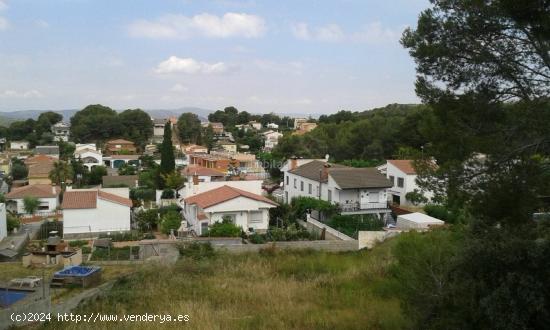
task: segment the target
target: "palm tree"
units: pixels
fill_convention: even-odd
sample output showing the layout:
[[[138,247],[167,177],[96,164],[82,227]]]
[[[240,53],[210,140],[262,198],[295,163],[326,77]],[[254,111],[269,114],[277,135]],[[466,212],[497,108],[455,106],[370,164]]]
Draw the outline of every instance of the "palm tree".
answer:
[[[56,161],[53,165],[53,169],[50,171],[49,176],[52,182],[59,186],[64,182],[66,182],[72,178],[72,169],[66,162],[59,160],[61,161]]]

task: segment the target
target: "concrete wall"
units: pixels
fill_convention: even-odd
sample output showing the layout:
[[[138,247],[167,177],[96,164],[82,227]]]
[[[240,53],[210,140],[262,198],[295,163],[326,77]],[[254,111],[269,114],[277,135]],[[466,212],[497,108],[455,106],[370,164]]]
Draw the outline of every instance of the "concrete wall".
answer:
[[[5,237],[7,236],[7,221],[6,206],[4,203],[0,203],[0,241]]]
[[[358,248],[361,249],[365,248],[369,249],[374,247],[378,243],[382,242],[389,238],[394,237],[400,234],[402,231],[393,230],[391,231],[359,231],[358,236]]]

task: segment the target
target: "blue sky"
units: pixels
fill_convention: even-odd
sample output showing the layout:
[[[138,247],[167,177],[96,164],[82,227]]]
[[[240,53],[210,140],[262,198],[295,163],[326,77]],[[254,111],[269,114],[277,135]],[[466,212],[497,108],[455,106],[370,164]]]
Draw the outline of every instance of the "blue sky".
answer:
[[[195,106],[214,110],[230,105],[255,113],[268,112],[314,114],[331,113],[342,109],[358,111],[393,103],[408,103],[419,102],[414,93],[414,63],[398,42],[403,28],[415,25],[419,12],[428,6],[428,0],[335,0],[331,1],[281,0],[219,0],[205,1],[183,0],[0,0],[0,111],[32,109],[77,109],[93,103],[100,103],[118,109],[134,108],[161,109]]]

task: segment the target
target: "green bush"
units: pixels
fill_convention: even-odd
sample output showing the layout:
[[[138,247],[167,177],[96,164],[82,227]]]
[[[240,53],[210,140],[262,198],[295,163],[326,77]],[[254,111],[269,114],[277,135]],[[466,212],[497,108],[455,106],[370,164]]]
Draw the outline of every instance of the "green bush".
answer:
[[[161,231],[165,234],[170,234],[171,230],[175,231],[180,227],[182,219],[180,215],[177,211],[169,211],[161,218],[160,227]]]
[[[207,233],[202,236],[215,237],[239,237],[241,234],[241,228],[233,224],[229,218],[223,218],[222,222],[215,222],[209,229]]]
[[[139,249],[135,247],[132,249],[128,246],[124,247],[118,247],[120,248],[111,247],[110,249],[104,248],[97,248],[93,251],[92,256],[92,260],[129,260],[132,252],[135,256],[139,253]]]
[[[135,217],[136,222],[138,226],[141,231],[146,231],[151,230],[157,227],[159,219],[159,213],[158,209],[149,209],[147,210],[143,210],[137,213]]]
[[[8,232],[12,232],[15,228],[19,228],[20,227],[20,223],[19,218],[9,213],[7,215],[7,228]]]
[[[68,243],[70,247],[81,247],[89,244],[87,240],[75,240],[73,241],[69,241],[69,243]]]
[[[253,244],[262,244],[266,243],[267,239],[266,240],[266,235],[258,234],[259,233],[254,233],[248,237],[249,241]]]
[[[170,189],[167,188],[162,191],[161,198],[164,199],[171,199],[175,198],[175,194],[174,190]]]
[[[382,230],[384,225],[384,221],[373,215],[336,215],[331,218],[327,223],[328,226],[337,230],[351,237],[357,238],[358,231],[377,231]]]
[[[82,254],[90,254],[91,252],[91,247],[87,246],[84,246],[80,249],[82,250]]]
[[[291,204],[292,215],[296,218],[305,219],[307,210],[316,210],[322,212],[329,217],[337,213],[339,211],[337,206],[326,201],[315,198],[309,197],[298,197],[292,199]]]
[[[452,212],[446,207],[442,205],[430,204],[428,204],[424,206],[424,210],[428,215],[433,217],[444,221],[447,223],[451,223],[451,224],[455,223],[460,222],[461,215],[457,215]]]
[[[135,200],[153,201],[156,200],[156,193],[154,189],[148,188],[138,187],[140,188],[131,188],[130,191],[130,199]]]
[[[212,246],[209,242],[205,243],[193,242],[194,243],[187,244],[183,243],[177,245],[180,256],[189,258],[197,260],[211,258],[216,256],[216,252]]]
[[[107,233],[102,233],[98,236],[101,238],[110,238],[112,242],[130,241],[134,241],[141,240],[143,236],[142,234],[137,231],[133,230],[131,231],[125,232],[119,233],[121,232],[114,232],[109,235],[105,234]]]
[[[309,240],[313,240],[318,239],[317,235],[311,233],[305,229],[296,224],[288,226],[287,228],[270,228],[266,236],[269,241],[286,241]]]

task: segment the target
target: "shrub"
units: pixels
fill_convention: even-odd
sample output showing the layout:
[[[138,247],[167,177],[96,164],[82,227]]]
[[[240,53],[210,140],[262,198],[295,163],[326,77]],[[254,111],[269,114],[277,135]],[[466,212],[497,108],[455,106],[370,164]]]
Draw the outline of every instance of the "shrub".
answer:
[[[112,242],[133,241],[140,240],[142,239],[142,235],[138,232],[134,230],[132,230],[132,231],[119,233],[121,232],[114,232],[109,235],[103,233],[98,236],[101,238],[110,238]]]
[[[253,244],[262,244],[266,243],[267,240],[265,235],[263,235],[256,233],[254,233],[248,237],[249,241]]]
[[[336,215],[331,218],[327,223],[327,225],[347,235],[353,237],[357,239],[358,231],[377,231],[382,230],[384,225],[384,221],[375,216],[371,215]]]
[[[153,201],[156,199],[156,193],[154,189],[147,188],[143,188],[139,187],[141,188],[131,188],[130,191],[130,197],[132,200],[136,200]]]
[[[19,228],[20,227],[20,223],[19,219],[15,216],[11,214],[8,213],[7,216],[7,228],[8,232],[12,232],[15,228]]]
[[[462,210],[458,210],[457,212],[453,212],[446,207],[446,206],[441,205],[429,204],[423,207],[426,214],[452,224],[458,223],[466,221],[466,213]]]
[[[233,224],[229,218],[224,217],[222,222],[217,222],[210,226],[209,230],[207,234],[202,236],[217,237],[239,237],[241,233],[241,228]]]
[[[171,199],[175,198],[175,195],[174,190],[170,189],[164,189],[161,195],[161,198],[164,199]]]
[[[143,210],[137,213],[135,218],[137,223],[140,230],[145,231],[150,230],[157,227],[159,219],[159,213],[157,209],[151,209],[147,210]]]
[[[305,229],[301,227],[296,224],[287,227],[286,229],[282,228],[270,228],[267,234],[267,239],[270,241],[286,241],[307,240],[313,240],[318,239],[316,235],[311,233]]]
[[[315,198],[309,197],[298,197],[292,199],[291,203],[292,215],[296,218],[305,218],[307,210],[317,210],[324,213],[328,217],[338,212],[338,208],[337,206],[326,201]]]
[[[209,242],[205,243],[193,242],[194,243],[187,244],[183,243],[177,245],[180,256],[189,258],[197,260],[211,258],[216,256],[216,252],[212,246]]]
[[[92,260],[129,260],[131,253],[135,254],[139,253],[139,249],[135,248],[132,251],[131,247],[128,246],[124,247],[118,247],[120,248],[111,247],[110,249],[102,248],[97,248],[93,251],[92,256]]]
[[[80,249],[82,250],[82,254],[90,254],[91,252],[91,247],[87,246],[84,246]]]
[[[413,205],[417,205],[421,204],[426,203],[428,202],[428,198],[426,198],[418,189],[414,189],[416,190],[409,192],[405,195],[406,199],[410,201]]]
[[[69,241],[68,245],[71,247],[80,247],[84,246],[88,244],[88,241],[84,240],[75,240],[73,241]]]
[[[169,211],[161,218],[160,227],[161,231],[166,234],[170,234],[171,230],[172,230],[176,231],[180,226],[182,220],[180,214],[176,211]]]

